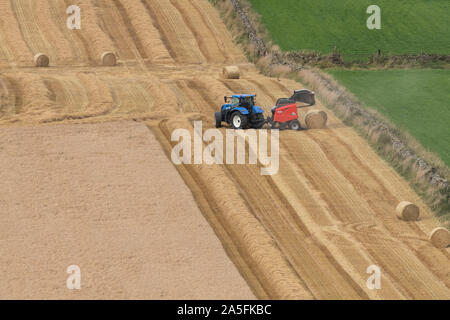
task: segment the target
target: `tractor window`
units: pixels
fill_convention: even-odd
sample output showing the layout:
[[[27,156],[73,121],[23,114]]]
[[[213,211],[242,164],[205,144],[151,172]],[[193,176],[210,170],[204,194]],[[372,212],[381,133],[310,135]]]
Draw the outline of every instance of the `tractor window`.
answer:
[[[246,108],[252,108],[254,105],[254,101],[253,97],[249,96],[250,97],[244,97],[246,98],[242,99],[242,106]]]
[[[239,104],[239,99],[234,97],[231,99],[231,103],[232,107],[237,107]]]

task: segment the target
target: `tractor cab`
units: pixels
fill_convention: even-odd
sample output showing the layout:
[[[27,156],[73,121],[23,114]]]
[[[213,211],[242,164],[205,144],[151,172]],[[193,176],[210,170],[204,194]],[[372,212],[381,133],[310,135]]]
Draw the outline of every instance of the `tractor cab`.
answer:
[[[225,102],[226,104],[230,98],[230,103],[228,104],[231,104],[232,108],[241,107],[246,109],[250,112],[252,112],[252,109],[255,104],[255,101],[256,95],[244,94],[240,95],[234,95],[230,97],[224,97]]]

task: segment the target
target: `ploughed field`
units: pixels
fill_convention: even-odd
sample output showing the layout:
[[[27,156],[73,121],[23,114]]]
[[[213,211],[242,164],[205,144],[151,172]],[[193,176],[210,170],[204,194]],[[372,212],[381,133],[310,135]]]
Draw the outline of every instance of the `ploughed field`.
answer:
[[[65,297],[65,265],[72,264],[70,246],[79,240],[78,257],[95,256],[94,243],[111,241],[100,254],[112,263],[103,263],[100,256],[83,271],[88,279],[96,274],[105,274],[103,280],[91,281],[83,298],[128,297],[154,298],[157,291],[165,298],[196,298],[226,298],[253,297],[241,281],[241,276],[257,298],[324,299],[450,298],[450,250],[433,248],[427,236],[439,224],[428,208],[401,177],[382,160],[357,133],[342,123],[329,111],[327,129],[280,132],[280,169],[274,176],[261,176],[260,165],[179,165],[170,181],[174,192],[185,184],[195,200],[185,202],[184,209],[194,211],[198,207],[203,215],[189,233],[188,223],[177,227],[177,220],[170,221],[177,237],[168,234],[169,247],[162,237],[151,244],[139,245],[140,238],[152,238],[152,228],[161,233],[164,219],[146,217],[160,214],[153,206],[167,206],[175,200],[169,196],[162,197],[149,186],[158,167],[170,169],[172,148],[171,133],[183,127],[193,133],[193,120],[203,120],[203,130],[214,127],[213,114],[223,102],[223,96],[234,93],[256,93],[258,103],[268,112],[278,97],[289,97],[301,84],[288,80],[269,78],[261,75],[236,46],[215,9],[205,0],[133,0],[23,1],[15,0],[0,3],[0,81],[1,107],[0,111],[2,164],[2,190],[10,191],[0,193],[1,248],[2,292],[7,289],[16,297],[30,297],[29,291],[43,283],[45,288],[32,297]],[[201,295],[198,283],[190,292],[185,280],[178,289],[164,290],[165,286],[177,283],[170,272],[179,276],[176,266],[184,268],[188,281],[195,281],[205,257],[214,253],[205,245],[183,252],[173,268],[157,275],[163,277],[157,283],[149,272],[157,263],[150,250],[175,250],[176,244],[190,246],[197,233],[210,233],[214,232],[227,255],[215,257],[226,265],[230,260],[239,272],[238,277],[230,267],[225,274],[241,291],[221,291],[218,283]],[[59,174],[93,157],[105,164],[91,182],[114,186],[114,192],[132,203],[136,192],[142,201],[127,209],[118,199],[111,199],[108,188],[95,188],[96,199],[75,214],[63,199],[72,199],[63,186],[88,195],[90,183],[77,183],[88,174],[77,173],[62,182]],[[71,155],[77,148],[69,131],[95,125],[115,126],[113,131],[127,130],[131,124],[122,120],[135,120],[143,140],[128,147],[124,136],[112,132],[110,136],[94,132],[95,141],[78,140],[91,152]],[[31,180],[28,189],[31,203],[57,204],[52,213],[35,206],[29,211],[24,204],[29,198],[18,196],[28,183],[21,178],[24,170],[29,174],[35,169],[47,178],[44,190],[56,193],[32,192],[40,182]],[[106,148],[114,137],[139,165],[140,174],[129,167],[130,181],[116,166],[129,166],[126,152],[118,150],[119,158],[113,161],[111,151],[99,158],[96,145]],[[417,203],[421,210],[420,222],[402,222],[395,217],[395,207],[402,199]],[[82,30],[68,30],[66,26],[66,7],[73,4],[80,5],[82,12]],[[23,264],[27,259],[13,253],[32,245],[40,248],[46,265]],[[381,290],[368,290],[366,283],[369,265],[378,265],[382,271]],[[224,65],[240,65],[241,80],[222,79],[221,70]],[[100,56],[105,51],[117,52],[118,66],[100,67]],[[42,51],[50,57],[50,68],[33,68],[33,55]],[[64,159],[26,161],[27,152],[44,159],[52,149]],[[57,218],[70,220],[76,218],[79,232],[70,232]],[[220,283],[225,277],[218,265],[205,274]],[[147,142],[154,136],[167,157],[154,156],[154,145]],[[36,129],[31,149],[19,137]],[[137,287],[122,287],[127,274],[134,274]],[[301,121],[308,109],[325,109],[319,101],[315,107],[300,109]],[[28,283],[17,270],[34,275]],[[47,137],[59,144],[57,149],[46,143]],[[98,217],[97,207],[102,209],[105,223]],[[115,215],[127,222],[116,225]],[[157,189],[160,180],[156,179],[152,187]],[[85,234],[96,231],[92,238]],[[110,177],[108,168],[115,169]]]
[[[189,190],[171,163],[167,161],[164,152],[155,137],[143,123],[128,121],[108,123],[60,125],[56,126],[4,128],[0,130],[1,166],[0,178],[3,192],[0,198],[1,225],[0,268],[4,276],[0,281],[0,299],[182,299],[188,297],[195,299],[253,299],[254,295],[236,268],[226,255],[219,241],[204,219]],[[68,290],[66,286],[66,267],[78,265],[81,272],[81,290]]]

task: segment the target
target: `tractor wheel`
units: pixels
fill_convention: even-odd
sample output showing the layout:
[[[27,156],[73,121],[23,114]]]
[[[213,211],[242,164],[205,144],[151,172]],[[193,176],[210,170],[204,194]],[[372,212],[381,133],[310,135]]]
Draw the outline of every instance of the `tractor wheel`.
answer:
[[[289,124],[289,128],[292,130],[300,130],[301,126],[298,120],[292,120]]]
[[[243,115],[239,112],[236,112],[231,115],[231,125],[233,129],[243,129],[246,127],[248,120],[247,116]]]
[[[251,120],[251,127],[255,129],[261,129],[264,125],[266,122],[263,114],[257,114],[253,116],[255,117]]]
[[[215,124],[216,128],[221,128],[222,126],[221,121],[222,123],[222,113],[220,112],[215,112]]]

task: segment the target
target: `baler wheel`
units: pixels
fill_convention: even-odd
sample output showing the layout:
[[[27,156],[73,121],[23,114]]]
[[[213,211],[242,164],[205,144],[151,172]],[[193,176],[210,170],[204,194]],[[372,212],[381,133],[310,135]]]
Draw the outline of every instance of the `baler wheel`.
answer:
[[[291,120],[289,124],[289,128],[292,130],[300,130],[301,128],[300,122],[297,120]]]

